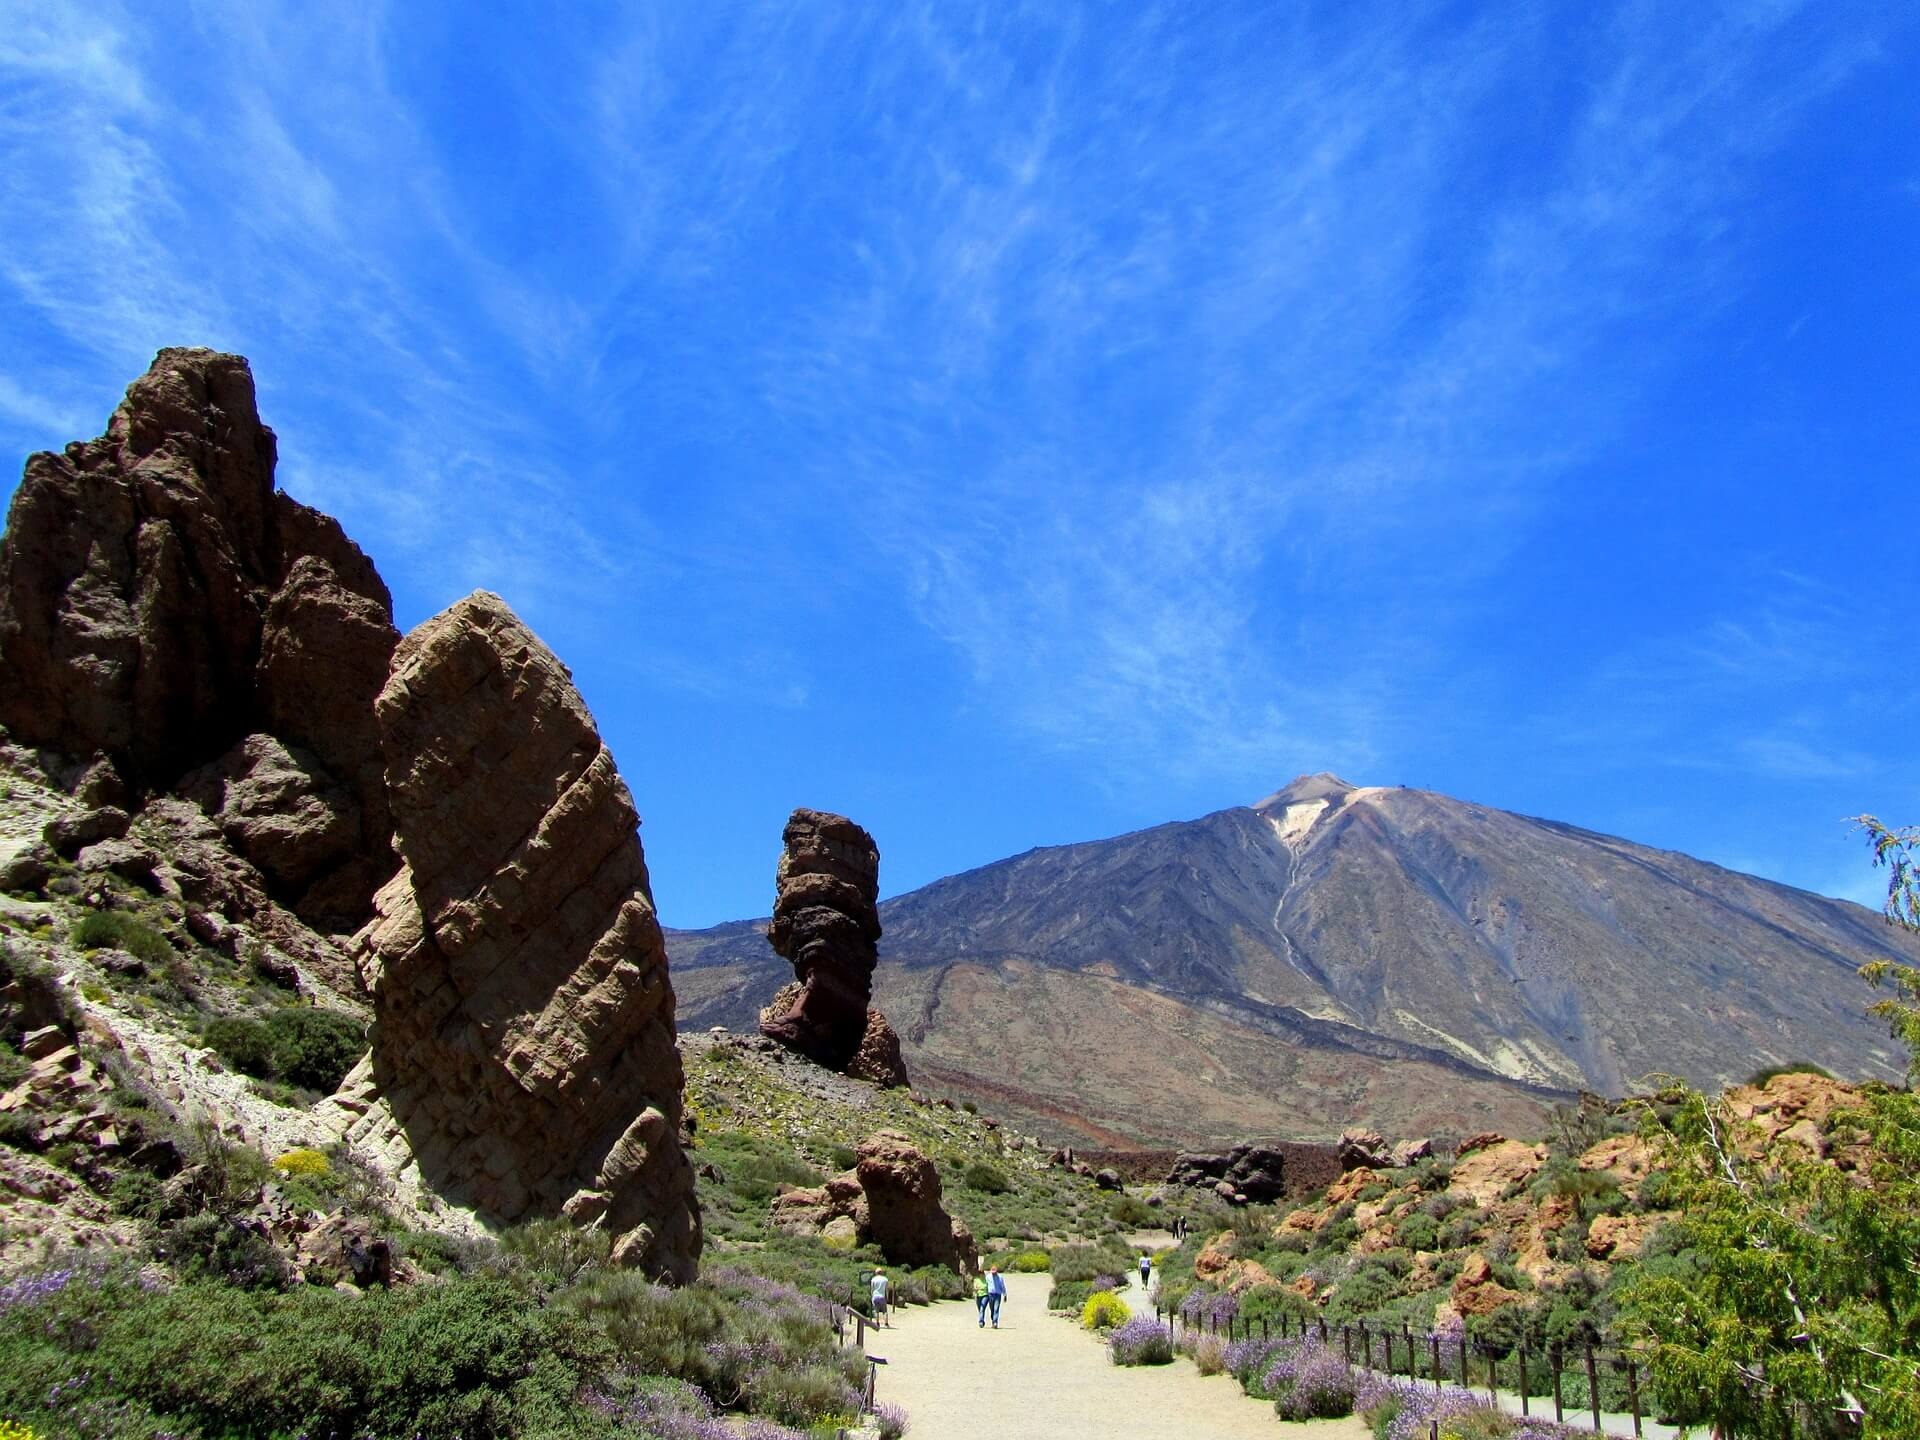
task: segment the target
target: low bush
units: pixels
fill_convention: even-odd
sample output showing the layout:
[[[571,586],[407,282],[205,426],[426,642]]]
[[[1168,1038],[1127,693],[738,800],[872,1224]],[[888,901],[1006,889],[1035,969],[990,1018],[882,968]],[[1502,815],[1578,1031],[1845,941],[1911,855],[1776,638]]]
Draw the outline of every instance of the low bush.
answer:
[[[1108,1339],[1109,1357],[1114,1364],[1124,1366],[1154,1365],[1170,1363],[1174,1354],[1172,1334],[1168,1326],[1156,1320],[1144,1316],[1130,1319],[1112,1329]]]
[[[1058,1278],[1051,1289],[1047,1303],[1049,1311],[1077,1312],[1097,1288],[1092,1281],[1059,1281]]]
[[[1180,1349],[1192,1359],[1199,1373],[1205,1377],[1224,1373],[1226,1342],[1216,1335],[1191,1332],[1183,1335],[1180,1344]]]
[[[265,1023],[272,1054],[275,1078],[322,1095],[331,1094],[367,1049],[366,1026],[355,1017],[338,1011],[295,1005],[275,1010]]]
[[[1051,1269],[1051,1257],[1046,1251],[1037,1249],[1020,1252],[1012,1256],[1003,1268],[1014,1273],[1045,1273]]]
[[[1146,1204],[1139,1196],[1123,1195],[1116,1198],[1109,1211],[1116,1223],[1136,1228],[1154,1224],[1158,1218],[1153,1208]]]
[[[963,1173],[962,1181],[967,1188],[987,1194],[1005,1194],[1012,1188],[1005,1174],[995,1167],[984,1162],[976,1161],[968,1165]]]
[[[126,911],[89,911],[75,922],[69,933],[70,942],[84,950],[119,949],[150,965],[165,966],[173,961],[175,954],[172,944],[150,924]]]
[[[1109,1329],[1126,1323],[1131,1317],[1131,1309],[1111,1290],[1098,1290],[1089,1295],[1081,1309],[1080,1322],[1083,1328],[1096,1331]]]
[[[308,1148],[296,1148],[274,1158],[272,1162],[274,1168],[286,1176],[309,1179],[324,1179],[330,1176],[332,1167],[326,1155],[316,1150]]]
[[[292,1004],[273,1012],[264,1020],[250,1016],[223,1016],[207,1022],[201,1038],[236,1070],[259,1079],[280,1081],[321,1095],[330,1094],[367,1049],[365,1027],[358,1019],[343,1013]]]
[[[1274,1400],[1276,1412],[1282,1420],[1295,1421],[1343,1417],[1354,1412],[1357,1378],[1352,1366],[1314,1334],[1278,1341],[1267,1357],[1261,1384],[1262,1391]]]

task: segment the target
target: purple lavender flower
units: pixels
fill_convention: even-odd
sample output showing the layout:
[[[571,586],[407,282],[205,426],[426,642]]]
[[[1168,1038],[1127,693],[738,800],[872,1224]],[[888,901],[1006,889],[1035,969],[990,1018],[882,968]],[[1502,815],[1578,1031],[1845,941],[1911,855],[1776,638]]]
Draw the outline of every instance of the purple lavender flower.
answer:
[[[1108,1338],[1110,1359],[1117,1365],[1169,1364],[1173,1357],[1172,1332],[1168,1326],[1148,1317],[1140,1316],[1129,1320],[1112,1331]]]
[[[903,1407],[883,1403],[874,1406],[873,1415],[878,1427],[881,1440],[899,1440],[909,1429],[909,1416]]]

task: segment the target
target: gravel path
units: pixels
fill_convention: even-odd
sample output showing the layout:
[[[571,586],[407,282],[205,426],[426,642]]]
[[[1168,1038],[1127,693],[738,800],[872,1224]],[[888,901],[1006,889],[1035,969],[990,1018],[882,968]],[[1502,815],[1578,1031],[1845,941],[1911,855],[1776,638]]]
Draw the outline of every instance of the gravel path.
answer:
[[[1010,1293],[998,1331],[978,1328],[972,1302],[947,1302],[905,1310],[893,1329],[869,1333],[867,1351],[890,1362],[879,1370],[877,1399],[904,1406],[910,1414],[910,1440],[1023,1440],[1027,1437],[1097,1437],[1107,1440],[1275,1440],[1310,1436],[1322,1440],[1366,1440],[1370,1430],[1357,1419],[1291,1424],[1277,1420],[1269,1403],[1246,1398],[1229,1376],[1201,1377],[1187,1360],[1159,1367],[1113,1367],[1103,1344],[1066,1318],[1047,1313],[1048,1275],[1008,1275]],[[1142,1301],[1136,1280],[1127,1298],[1139,1313]]]

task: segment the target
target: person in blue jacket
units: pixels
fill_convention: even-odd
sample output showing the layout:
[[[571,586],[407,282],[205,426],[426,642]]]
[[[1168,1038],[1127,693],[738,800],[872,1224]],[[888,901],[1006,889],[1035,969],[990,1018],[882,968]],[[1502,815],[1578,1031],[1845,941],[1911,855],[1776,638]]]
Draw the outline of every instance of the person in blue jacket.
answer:
[[[993,1328],[998,1328],[1002,1305],[1007,1295],[1006,1280],[997,1266],[989,1267],[987,1286],[987,1300]]]

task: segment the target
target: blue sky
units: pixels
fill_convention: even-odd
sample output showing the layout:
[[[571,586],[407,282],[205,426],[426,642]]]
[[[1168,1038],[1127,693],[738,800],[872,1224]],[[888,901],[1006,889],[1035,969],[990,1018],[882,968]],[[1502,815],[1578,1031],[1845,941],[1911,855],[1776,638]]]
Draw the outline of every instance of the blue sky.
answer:
[[[25,453],[98,433],[120,391],[162,344],[206,343],[250,356],[290,492],[339,516],[390,581],[404,628],[481,585],[501,592],[572,667],[635,793],[663,917],[684,926],[765,912],[783,816],[795,803],[844,810],[875,830],[890,894],[1009,853],[1249,803],[1304,769],[1423,786],[1629,836],[1827,892],[1870,899],[1876,884],[1848,814],[1920,822],[1912,661],[1920,361],[1920,16],[1904,3],[1027,5],[76,5],[0,2],[0,449],[11,481]]]

